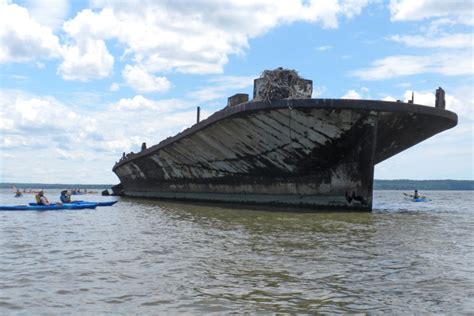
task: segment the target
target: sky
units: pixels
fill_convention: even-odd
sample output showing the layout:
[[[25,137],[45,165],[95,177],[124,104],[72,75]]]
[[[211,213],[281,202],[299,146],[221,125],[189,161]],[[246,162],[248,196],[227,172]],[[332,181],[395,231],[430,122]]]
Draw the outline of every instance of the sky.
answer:
[[[440,85],[446,92],[447,109],[458,113],[458,126],[433,137],[375,166],[375,179],[474,179],[474,114],[473,1],[469,0],[280,0],[168,0],[92,0],[88,1],[46,0],[30,0],[16,1],[0,0],[0,182],[28,182],[78,184],[115,184],[119,181],[111,169],[123,152],[138,152],[143,141],[150,146],[195,124],[197,106],[201,106],[201,117],[205,118],[226,105],[228,97],[236,93],[247,93],[252,96],[253,80],[265,70],[280,67],[294,69],[304,78],[313,80],[313,98],[336,98],[390,100],[409,100],[414,90],[415,103],[434,107],[434,92]]]

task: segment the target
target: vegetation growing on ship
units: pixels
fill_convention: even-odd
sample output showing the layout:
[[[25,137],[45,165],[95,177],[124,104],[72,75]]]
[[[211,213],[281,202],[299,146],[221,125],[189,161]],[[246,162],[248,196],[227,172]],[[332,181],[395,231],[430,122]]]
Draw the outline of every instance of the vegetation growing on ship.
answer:
[[[291,99],[296,98],[301,98],[303,95],[294,89],[293,87],[297,85],[302,79],[295,70],[285,69],[280,67],[274,70],[264,70],[260,77],[266,79],[264,85],[260,89],[260,95],[264,101],[269,102],[275,100],[289,98]]]

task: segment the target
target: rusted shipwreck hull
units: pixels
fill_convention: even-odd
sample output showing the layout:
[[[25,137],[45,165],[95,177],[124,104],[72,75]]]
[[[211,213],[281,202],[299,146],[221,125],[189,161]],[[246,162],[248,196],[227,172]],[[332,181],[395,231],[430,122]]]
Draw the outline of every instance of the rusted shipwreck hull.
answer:
[[[130,196],[208,202],[220,202],[282,207],[290,210],[303,208],[309,210],[351,210],[370,211],[372,207],[372,197],[374,165],[426,139],[457,124],[457,115],[443,108],[398,102],[334,99],[281,99],[272,101],[253,101],[229,106],[173,137],[140,152],[123,158],[113,168],[121,182],[114,192]]]

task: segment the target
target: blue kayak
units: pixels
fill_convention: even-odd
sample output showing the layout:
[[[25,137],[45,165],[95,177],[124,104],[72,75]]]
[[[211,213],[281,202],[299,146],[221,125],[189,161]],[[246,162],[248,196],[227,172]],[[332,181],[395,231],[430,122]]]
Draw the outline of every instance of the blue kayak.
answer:
[[[43,205],[39,205],[35,203],[30,203],[30,205],[22,205],[4,206],[0,206],[0,211],[36,211],[59,210],[68,210],[91,209],[95,209],[98,205],[95,203],[89,203],[75,204],[71,203],[59,204]]]
[[[96,203],[98,207],[99,206],[111,206],[117,203],[119,201],[106,201],[102,202],[82,201],[72,201],[71,203],[75,204],[88,203]]]
[[[64,203],[64,205],[72,205],[70,204],[77,205],[82,205],[95,204],[98,206],[111,206],[118,202],[119,201],[113,201],[99,202],[81,201],[73,201],[70,203]],[[39,204],[35,203],[29,203],[30,206],[36,206]]]
[[[425,202],[432,201],[426,197],[427,196],[419,195],[418,197],[414,197],[414,195],[405,193],[402,194],[407,198],[404,198],[412,202]]]
[[[410,197],[411,198],[406,198],[407,201],[414,202],[425,202],[432,201],[426,197],[420,197],[416,198]]]

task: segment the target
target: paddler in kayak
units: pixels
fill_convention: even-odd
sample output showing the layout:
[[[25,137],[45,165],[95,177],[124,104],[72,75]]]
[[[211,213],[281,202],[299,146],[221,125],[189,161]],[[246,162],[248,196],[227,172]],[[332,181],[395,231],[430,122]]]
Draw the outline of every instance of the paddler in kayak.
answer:
[[[418,193],[418,189],[417,191],[416,189],[414,194],[408,194],[404,192],[403,191],[403,195],[410,197],[414,199],[418,199],[423,197],[425,197],[419,194]]]
[[[62,190],[64,191],[61,191],[60,199],[62,203],[71,203],[72,201],[71,202],[71,197],[67,190]]]
[[[48,197],[44,196],[44,192],[45,191],[41,190],[35,195],[36,201],[36,203],[40,205],[49,205],[51,204],[47,198]]]
[[[404,195],[413,199],[417,199],[424,198],[426,197],[421,195],[418,193],[418,190],[414,190],[414,194],[413,195],[405,193],[403,193]]]

